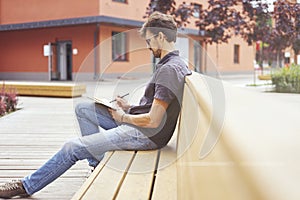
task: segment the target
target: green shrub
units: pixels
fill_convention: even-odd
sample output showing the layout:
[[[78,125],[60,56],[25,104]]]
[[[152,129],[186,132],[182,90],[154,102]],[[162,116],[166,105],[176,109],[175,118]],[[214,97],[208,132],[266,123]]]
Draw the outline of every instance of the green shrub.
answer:
[[[288,67],[280,68],[273,71],[271,75],[272,83],[275,87],[276,92],[293,93],[300,93],[300,65],[297,65],[293,64]]]

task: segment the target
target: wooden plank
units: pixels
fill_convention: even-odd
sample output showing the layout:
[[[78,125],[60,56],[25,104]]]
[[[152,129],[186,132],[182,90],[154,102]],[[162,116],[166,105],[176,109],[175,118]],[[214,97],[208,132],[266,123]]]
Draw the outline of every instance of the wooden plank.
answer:
[[[116,151],[105,166],[101,171],[101,172],[93,182],[89,189],[81,199],[86,200],[97,199],[101,198],[102,199],[113,199],[118,189],[119,185],[120,184],[121,184],[123,180],[126,175],[126,171],[128,167],[131,163],[133,158],[134,158],[135,154],[133,151]]]
[[[46,159],[44,158],[48,159],[54,155],[54,154],[58,151],[54,149],[52,150],[47,149],[47,150],[43,152],[35,151],[34,152],[34,148],[32,152],[32,153],[23,154],[23,152],[8,152],[6,155],[0,154],[1,160],[0,158],[0,163],[2,163],[1,159],[3,159],[3,163],[7,161],[8,160],[21,160],[19,161],[26,160],[33,160],[37,158]],[[22,157],[22,155],[26,155],[28,157]],[[39,157],[40,154],[44,156],[43,157]]]
[[[157,150],[153,151],[138,151],[126,176],[118,194],[117,199],[121,200],[134,199],[149,199],[153,179],[154,175],[158,152]]]
[[[98,165],[94,171],[95,172],[91,173],[87,180],[84,183],[80,188],[75,194],[72,198],[72,200],[77,200],[82,198],[93,183],[97,177],[109,160],[113,154],[115,152],[107,152],[102,160]]]
[[[172,142],[167,146],[162,149],[160,155],[158,167],[155,181],[153,189],[152,199],[155,200],[159,200],[163,199],[166,200],[170,200],[177,199],[177,181],[176,152],[176,139],[174,139],[174,142]]]
[[[33,169],[28,169],[28,168],[26,169],[19,169],[21,170],[16,169],[0,170],[0,177],[9,177],[13,179],[14,178],[24,177],[29,175],[34,172],[37,168]],[[74,168],[71,170],[69,170],[60,177],[86,177],[87,173],[87,170],[85,169],[80,169]]]
[[[60,178],[55,181],[55,182],[50,184],[45,188],[42,190],[38,192],[31,197],[27,198],[22,198],[22,200],[69,200],[80,187],[86,179],[73,177],[71,178],[64,178],[60,177]],[[0,182],[6,182],[10,180],[11,179],[0,179]]]
[[[29,169],[36,169],[43,165],[46,161],[46,159],[24,159],[20,160],[14,159],[0,159],[0,170],[10,170]],[[76,169],[85,170],[87,169],[87,165],[88,165],[86,161],[80,161],[76,163]]]
[[[54,149],[56,152],[57,148],[58,147],[51,146],[47,146],[47,148],[41,148],[37,146],[31,146],[27,145],[21,146],[23,145],[18,145],[2,146],[1,144],[0,149],[0,151],[12,151],[12,150],[16,152],[25,151],[43,152],[53,151]],[[60,146],[61,148],[61,145],[59,144],[54,146]]]

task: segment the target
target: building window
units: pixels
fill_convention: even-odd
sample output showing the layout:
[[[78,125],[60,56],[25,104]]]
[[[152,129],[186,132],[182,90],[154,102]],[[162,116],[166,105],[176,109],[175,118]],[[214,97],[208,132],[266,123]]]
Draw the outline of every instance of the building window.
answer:
[[[200,10],[202,9],[202,5],[196,3],[192,3],[193,7],[193,11],[192,15],[196,18],[199,18],[200,16]]]
[[[114,2],[127,3],[127,0],[111,0]]]
[[[240,60],[240,45],[234,45],[234,64],[239,64]]]
[[[194,69],[197,73],[198,72],[202,73],[202,48],[200,40],[198,43],[198,41],[194,41]]]
[[[112,32],[112,60],[115,61],[126,61],[128,60],[127,49],[127,37],[126,33],[122,32]]]

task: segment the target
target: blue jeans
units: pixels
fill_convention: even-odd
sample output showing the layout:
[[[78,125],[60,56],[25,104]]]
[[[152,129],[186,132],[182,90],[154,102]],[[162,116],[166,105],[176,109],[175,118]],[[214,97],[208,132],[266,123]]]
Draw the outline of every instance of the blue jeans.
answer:
[[[92,103],[81,103],[76,106],[75,110],[82,136],[78,138],[70,140],[64,144],[60,151],[59,151],[41,167],[33,173],[22,180],[24,187],[28,194],[32,195],[34,193],[40,190],[60,176],[79,160],[88,159],[89,165],[95,167],[103,159],[105,152],[116,150],[150,150],[158,148],[153,142],[133,127],[127,125],[117,124],[111,116],[107,109],[105,107]],[[103,129],[99,130],[99,125]]]

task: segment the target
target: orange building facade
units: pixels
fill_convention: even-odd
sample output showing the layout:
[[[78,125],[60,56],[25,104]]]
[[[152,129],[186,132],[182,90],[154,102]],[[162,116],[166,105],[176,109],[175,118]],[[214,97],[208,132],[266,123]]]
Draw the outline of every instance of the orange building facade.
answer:
[[[141,74],[151,74],[154,61],[150,52],[147,48],[144,40],[139,37],[137,31],[143,23],[146,8],[150,0],[125,0],[91,0],[87,1],[77,0],[42,0],[0,0],[0,79],[5,80],[95,80],[102,76],[115,77],[124,75],[137,76]],[[204,45],[196,27],[191,23],[188,27],[180,31],[177,44],[176,44],[182,55],[191,68],[204,73],[217,72],[223,73],[244,72],[249,72],[253,70],[254,48],[249,46],[239,38],[233,38],[229,43],[216,46],[212,45]],[[184,1],[190,3],[194,1]]]

